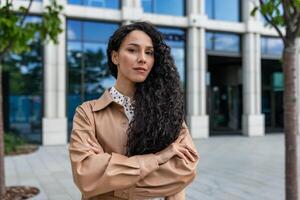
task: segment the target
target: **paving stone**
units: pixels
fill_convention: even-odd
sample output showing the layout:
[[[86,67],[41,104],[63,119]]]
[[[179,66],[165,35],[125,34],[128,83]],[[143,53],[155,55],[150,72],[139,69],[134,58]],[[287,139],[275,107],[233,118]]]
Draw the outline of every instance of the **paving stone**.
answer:
[[[261,137],[225,136],[212,137],[208,139],[198,140],[194,140],[198,151],[200,154],[200,161],[197,170],[197,176],[194,181],[186,189],[186,200],[280,200],[284,199],[284,137],[280,134],[272,134]],[[6,185],[14,185],[27,184],[36,186],[40,189],[41,193],[31,200],[66,200],[70,199],[74,200],[81,199],[80,192],[73,182],[71,167],[69,160],[68,145],[63,145],[59,146],[42,146],[35,152],[31,154],[16,156],[5,156]],[[300,147],[298,147],[298,155],[300,161]],[[300,135],[297,140],[300,144]],[[299,182],[300,180],[300,166],[299,169]]]

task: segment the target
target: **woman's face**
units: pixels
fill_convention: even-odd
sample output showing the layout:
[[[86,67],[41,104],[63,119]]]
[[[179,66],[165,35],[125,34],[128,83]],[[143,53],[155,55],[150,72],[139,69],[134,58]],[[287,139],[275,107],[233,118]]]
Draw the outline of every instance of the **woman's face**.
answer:
[[[118,73],[117,80],[128,81],[134,83],[142,82],[146,79],[152,68],[154,63],[154,51],[153,44],[151,38],[147,34],[142,31],[134,30],[127,35],[123,40],[118,51],[112,51],[112,60],[114,64],[118,66]]]

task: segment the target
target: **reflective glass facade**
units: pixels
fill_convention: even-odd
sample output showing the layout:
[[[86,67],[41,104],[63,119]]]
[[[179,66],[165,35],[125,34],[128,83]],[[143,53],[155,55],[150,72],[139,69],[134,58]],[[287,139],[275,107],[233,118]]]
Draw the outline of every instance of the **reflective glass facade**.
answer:
[[[209,51],[223,52],[236,53],[240,53],[241,49],[241,41],[239,34],[227,33],[206,32],[206,49]]]
[[[43,63],[42,46],[40,45],[39,36],[37,35],[35,40],[30,45],[33,51],[21,54],[9,54],[4,61],[3,81],[4,105],[4,121],[5,131],[9,131],[19,135],[31,142],[41,143],[42,139],[41,131],[42,125],[42,108],[43,102],[42,98],[43,94]],[[41,21],[39,17],[31,16],[26,18],[25,23],[32,22],[36,22]]]
[[[180,77],[183,89],[185,88],[185,48],[186,42],[185,44],[186,38],[185,32],[183,29],[169,28],[159,28],[159,32],[160,30],[163,34],[167,44],[171,47],[171,53],[175,61],[176,66],[180,75]]]
[[[262,112],[265,116],[265,120],[266,132],[282,132],[284,124],[283,115],[284,110],[282,104],[283,106],[283,92],[284,86],[283,77],[283,73],[280,61],[278,60],[281,58],[283,47],[283,41],[279,38],[273,37],[269,37],[261,36],[261,55],[262,59],[261,63],[262,77]]]
[[[283,114],[284,110],[282,104],[283,106],[283,94],[284,88],[282,67],[280,61],[275,59],[262,59],[261,63],[262,67],[262,112],[265,116],[265,120],[266,132],[283,132]]]
[[[206,32],[205,36],[206,40],[207,64],[207,110],[210,117],[210,125],[209,123],[210,134],[215,135],[226,133],[233,133],[240,134],[242,129],[242,87],[240,73],[242,67],[241,56],[241,36],[235,33],[215,32]]]
[[[241,20],[240,7],[241,9],[240,0],[225,0],[227,1],[221,0],[207,0],[205,1],[205,5],[206,15],[211,19],[225,21],[232,21],[237,22]]]
[[[144,9],[144,12],[151,13],[153,13],[167,15],[184,16],[185,14],[185,0],[141,0],[143,9]]]
[[[261,52],[262,56],[281,56],[283,48],[283,43],[281,39],[280,38],[270,37],[261,37]]]
[[[76,107],[83,102],[92,99],[97,99],[104,92],[105,88],[112,86],[114,82],[114,78],[111,76],[107,65],[106,52],[107,45],[109,38],[118,27],[118,24],[75,20],[67,20],[67,56],[68,78],[68,96],[67,94],[68,119],[70,124]]]
[[[204,19],[201,26],[206,32],[206,52],[201,54],[191,64],[190,69],[200,68],[204,66],[197,66],[202,59],[206,60],[205,72],[206,93],[200,94],[201,100],[204,94],[206,100],[207,112],[210,120],[209,124],[210,134],[242,132],[243,98],[243,88],[253,86],[254,82],[250,82],[242,78],[244,61],[242,55],[242,36],[248,32],[242,28],[248,23],[242,21],[242,6],[249,7],[248,1],[234,0],[215,0],[193,1],[189,2],[185,0],[139,0],[141,6],[146,14],[152,13],[147,17],[154,17],[150,21],[157,25],[163,34],[166,41],[171,48],[171,53],[179,72],[183,89],[185,89],[188,81],[198,89],[204,87],[193,80],[188,80],[186,74],[186,56],[190,49],[186,48],[186,34],[191,27],[188,17],[187,5],[190,3],[198,6],[197,13],[203,4],[208,20]],[[63,48],[66,41],[66,58],[62,57],[54,58],[54,63],[66,63],[66,73],[66,77],[59,77],[59,82],[66,82],[66,105],[60,105],[60,99],[51,102],[51,106],[66,106],[66,112],[69,128],[70,128],[75,109],[82,102],[100,97],[105,88],[112,86],[115,80],[110,75],[107,65],[106,51],[108,39],[121,23],[136,22],[136,16],[130,12],[135,9],[138,3],[134,0],[123,1],[119,0],[66,0],[65,9],[72,10],[75,6],[85,12],[94,12],[93,8],[101,8],[111,12],[111,17],[93,14],[87,15],[71,12],[66,16],[62,16],[66,22],[61,44],[59,44],[58,49]],[[41,141],[41,122],[43,115],[43,83],[44,79],[43,72],[43,57],[50,59],[49,52],[42,55],[43,51],[38,42],[33,42],[33,52],[20,55],[11,54],[6,60],[3,80],[4,88],[4,112],[5,128],[15,130],[23,135],[30,134],[28,138],[37,142]],[[280,61],[283,45],[280,39],[275,37],[266,29],[262,29],[260,33],[261,41],[261,74],[261,102],[262,112],[265,116],[265,130],[272,128],[279,129],[283,127],[282,103],[283,87],[283,75]],[[191,43],[198,42],[202,37],[202,32],[196,31],[191,39]],[[209,23],[213,20],[227,22],[225,27],[219,27],[219,23]],[[46,128],[44,132],[46,138],[49,131],[47,121],[49,116],[45,116]],[[36,5],[37,13],[43,12],[43,8]],[[121,10],[122,2],[126,2],[127,9]],[[61,98],[57,90],[52,98]],[[174,23],[174,16],[177,20],[181,16],[180,24]],[[261,22],[254,20],[253,24],[259,26]],[[59,132],[63,132],[65,126],[61,125]],[[38,4],[45,0],[32,0]],[[51,77],[51,81],[58,81],[56,77]],[[202,52],[202,44],[196,44],[201,46],[197,49]],[[185,99],[194,98],[195,93]],[[258,51],[256,45],[254,51]],[[30,0],[19,0],[25,2]],[[199,105],[201,109],[204,104]]]
[[[79,5],[95,7],[100,7],[114,9],[119,9],[120,7],[120,0],[68,0],[69,5],[70,4]]]

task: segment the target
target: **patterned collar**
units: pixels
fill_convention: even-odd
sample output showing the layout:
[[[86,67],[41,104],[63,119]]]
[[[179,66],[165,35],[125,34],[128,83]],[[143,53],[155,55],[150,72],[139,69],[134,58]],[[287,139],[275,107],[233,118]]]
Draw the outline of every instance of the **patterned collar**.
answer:
[[[129,97],[122,94],[118,91],[117,91],[115,87],[111,87],[109,90],[109,92],[112,97],[114,102],[118,103],[119,105],[123,106],[124,110],[125,113],[129,121],[129,123],[132,119],[134,115],[133,108],[132,104]]]

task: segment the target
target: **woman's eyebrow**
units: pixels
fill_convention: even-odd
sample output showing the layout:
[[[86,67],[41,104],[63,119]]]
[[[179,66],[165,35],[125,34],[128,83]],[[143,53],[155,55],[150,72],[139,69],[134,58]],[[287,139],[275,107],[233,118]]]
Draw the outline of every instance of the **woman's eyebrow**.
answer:
[[[139,47],[142,46],[137,43],[134,43],[132,42],[127,45],[131,45]],[[146,48],[152,48],[153,50],[153,46],[146,46]]]

